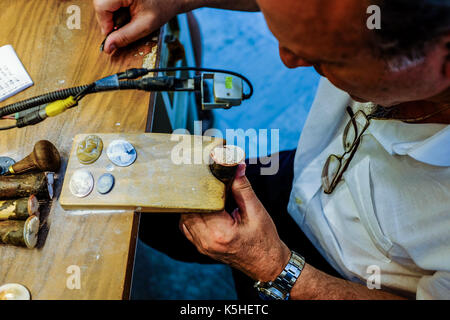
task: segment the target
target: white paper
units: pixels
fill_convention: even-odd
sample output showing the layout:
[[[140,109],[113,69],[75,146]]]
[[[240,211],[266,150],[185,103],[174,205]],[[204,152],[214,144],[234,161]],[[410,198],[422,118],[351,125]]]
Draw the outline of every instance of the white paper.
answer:
[[[21,62],[16,53],[11,45],[8,45],[0,47],[0,102],[20,92],[33,85],[33,82],[31,78],[28,74]]]

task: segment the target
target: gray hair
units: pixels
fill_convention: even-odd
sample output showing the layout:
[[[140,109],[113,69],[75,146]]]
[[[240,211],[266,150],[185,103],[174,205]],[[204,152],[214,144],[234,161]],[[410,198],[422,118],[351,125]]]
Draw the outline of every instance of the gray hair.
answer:
[[[375,30],[374,45],[375,49],[380,56],[385,59],[393,70],[401,70],[419,64],[423,61],[427,51],[434,44],[446,33],[450,31],[450,0],[374,0],[381,10],[381,29]]]

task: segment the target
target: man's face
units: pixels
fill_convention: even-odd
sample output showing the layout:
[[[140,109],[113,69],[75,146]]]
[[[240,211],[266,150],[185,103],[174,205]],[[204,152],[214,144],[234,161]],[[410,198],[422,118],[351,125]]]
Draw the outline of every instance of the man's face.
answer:
[[[319,73],[329,79],[334,85],[350,94],[355,100],[374,102],[384,106],[390,106],[404,102],[426,99],[435,96],[444,91],[450,86],[450,78],[445,71],[448,64],[446,50],[436,49],[431,50],[423,60],[404,68],[392,68],[382,59],[376,58],[371,49],[371,31],[366,26],[367,20],[369,16],[366,12],[369,5],[367,0],[258,0],[259,6],[264,14],[269,27],[279,41],[281,59],[285,65],[291,68],[303,66],[314,66]]]

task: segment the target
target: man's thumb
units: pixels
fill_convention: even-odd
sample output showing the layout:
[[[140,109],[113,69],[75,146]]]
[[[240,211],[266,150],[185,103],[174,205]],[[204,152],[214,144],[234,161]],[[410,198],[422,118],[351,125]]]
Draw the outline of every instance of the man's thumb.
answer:
[[[232,185],[232,192],[235,200],[240,210],[241,215],[245,216],[254,212],[261,204],[259,200],[253,190],[251,185],[249,181],[245,175],[246,164],[240,164],[234,181]]]

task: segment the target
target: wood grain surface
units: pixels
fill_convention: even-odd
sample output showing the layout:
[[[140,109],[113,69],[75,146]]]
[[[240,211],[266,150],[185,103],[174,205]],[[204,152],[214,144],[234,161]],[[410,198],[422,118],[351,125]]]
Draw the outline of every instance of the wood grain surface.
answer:
[[[40,234],[40,249],[30,250],[8,246],[0,246],[0,284],[16,282],[25,285],[30,291],[33,299],[120,299],[128,297],[138,224],[138,215],[130,211],[78,212],[65,212],[55,199]],[[0,14],[0,46],[8,44],[12,45],[35,83],[33,87],[3,102],[0,107],[32,96],[59,89],[88,83],[105,76],[133,67],[140,67],[147,56],[157,44],[149,37],[111,57],[99,52],[99,47],[104,38],[95,20],[95,14],[90,0],[2,0]],[[85,132],[134,133],[144,132],[151,114],[148,114],[150,93],[130,91],[98,94],[86,97],[79,106],[55,118],[49,119],[36,126],[8,131],[0,131],[0,156],[9,156],[17,160],[29,154],[38,140],[46,139],[54,143],[61,153],[63,163],[56,185],[56,197],[60,192],[74,135]],[[81,9],[81,29],[70,30],[67,25],[69,7],[74,5]],[[78,266],[81,273],[81,289],[71,289],[67,282],[71,274]],[[9,120],[0,120],[0,126],[6,126],[12,124]]]
[[[225,144],[223,139],[198,136],[148,133],[144,134],[94,134],[102,139],[104,146],[103,153],[95,163],[88,165],[81,164],[76,154],[78,144],[86,138],[86,133],[75,137],[66,172],[66,176],[60,198],[60,205],[67,210],[78,209],[83,210],[87,208],[96,209],[135,210],[147,215],[152,212],[167,213],[217,212],[223,210],[225,206],[225,185],[212,174],[209,167],[209,156],[214,147]],[[112,164],[107,155],[106,149],[114,140],[124,140],[130,142],[134,147],[137,153],[137,159],[130,167],[119,167]],[[78,169],[86,169],[91,173],[94,179],[94,189],[87,197],[81,198],[74,196],[69,188],[71,178]],[[102,195],[96,191],[96,183],[101,175],[110,172],[115,178],[114,188],[108,195]]]

